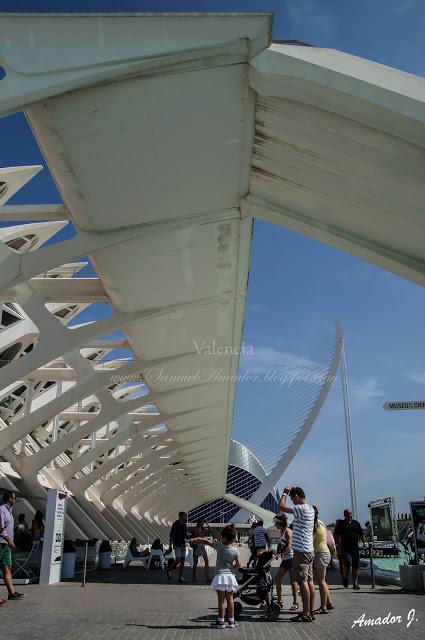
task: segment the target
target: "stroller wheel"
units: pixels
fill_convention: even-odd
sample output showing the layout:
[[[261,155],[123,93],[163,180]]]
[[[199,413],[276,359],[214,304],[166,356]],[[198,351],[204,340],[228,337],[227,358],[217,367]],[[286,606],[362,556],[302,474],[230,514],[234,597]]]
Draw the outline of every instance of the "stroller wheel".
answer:
[[[242,612],[243,608],[241,602],[237,601],[235,601],[234,604],[234,614],[236,619],[239,618],[239,617]]]
[[[270,621],[275,621],[278,619],[281,612],[280,606],[276,603],[272,603],[267,609],[266,614],[267,619]]]

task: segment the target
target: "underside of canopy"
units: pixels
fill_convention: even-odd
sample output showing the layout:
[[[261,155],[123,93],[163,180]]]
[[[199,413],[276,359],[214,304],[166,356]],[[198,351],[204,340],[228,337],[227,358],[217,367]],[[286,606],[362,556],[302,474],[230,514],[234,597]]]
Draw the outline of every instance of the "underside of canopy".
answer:
[[[40,335],[34,350],[0,368],[0,387],[5,390],[12,382],[41,378],[46,364],[61,360],[64,376],[76,386],[64,400],[64,388],[39,407],[28,399],[25,414],[0,432],[0,446],[17,466],[11,447],[26,437],[59,414],[69,420],[70,408],[78,404],[78,414],[65,438],[51,438],[36,463],[19,457],[22,482],[68,487],[76,498],[75,519],[88,529],[93,521],[101,532],[112,517],[115,532],[123,521],[131,533],[143,519],[153,528],[165,526],[180,508],[187,509],[225,495],[235,389],[249,268],[252,221],[256,217],[317,238],[421,284],[425,282],[425,184],[425,80],[336,51],[272,43],[270,14],[222,14],[2,15],[0,61],[7,75],[1,80],[0,114],[24,110],[63,199],[63,206],[4,205],[8,199],[40,168],[5,168],[0,181],[0,220],[72,221],[77,235],[71,240],[18,256],[9,246],[0,246],[0,299],[17,303],[33,323],[26,335]],[[134,359],[125,372],[89,371],[83,349],[120,340]],[[109,318],[71,330],[45,304],[88,304],[95,301],[109,303]],[[128,382],[135,375],[141,390],[129,409],[113,399],[108,384]],[[166,457],[147,450],[145,436],[154,423],[152,411],[167,432]],[[81,283],[65,269],[89,255],[98,277]],[[92,451],[101,445],[111,420],[117,423],[112,460],[107,444],[78,463],[89,438]],[[102,408],[92,423],[80,403],[88,397]],[[60,268],[60,284],[44,282],[39,275]],[[58,469],[57,457],[66,453],[70,458]],[[130,414],[143,411],[139,422]]]

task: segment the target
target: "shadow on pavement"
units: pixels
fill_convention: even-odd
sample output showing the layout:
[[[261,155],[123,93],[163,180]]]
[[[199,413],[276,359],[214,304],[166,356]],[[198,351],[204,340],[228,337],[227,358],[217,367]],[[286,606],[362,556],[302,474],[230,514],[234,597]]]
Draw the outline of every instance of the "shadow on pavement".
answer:
[[[204,625],[188,625],[190,624],[184,625],[151,625],[145,624],[127,623],[126,627],[127,626],[133,626],[142,628],[153,629],[178,629],[183,630],[204,629],[208,628]]]

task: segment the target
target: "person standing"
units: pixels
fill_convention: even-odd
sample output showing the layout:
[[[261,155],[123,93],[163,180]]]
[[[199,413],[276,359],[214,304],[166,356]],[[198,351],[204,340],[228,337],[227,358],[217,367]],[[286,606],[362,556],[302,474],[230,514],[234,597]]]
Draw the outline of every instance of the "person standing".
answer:
[[[233,594],[238,588],[238,583],[234,572],[240,568],[239,551],[233,545],[236,535],[234,525],[226,525],[220,533],[220,541],[212,541],[208,539],[197,537],[192,540],[196,543],[200,543],[210,546],[216,550],[217,554],[214,579],[211,584],[212,588],[216,590],[218,599],[218,616],[217,620],[211,623],[210,627],[223,629],[226,627],[225,622],[225,614],[227,609],[228,628],[233,628],[237,627],[234,616],[234,598]]]
[[[285,486],[279,505],[281,512],[293,514],[293,531],[292,546],[294,551],[291,574],[292,580],[298,583],[302,597],[303,611],[291,619],[291,622],[312,622],[313,617],[315,593],[313,581],[313,571],[314,549],[313,545],[314,511],[313,506],[308,504],[303,489],[299,487]],[[292,507],[286,505],[286,500],[289,495],[294,506]]]
[[[175,557],[175,561],[171,561],[167,569],[167,576],[170,581],[171,579],[171,573],[169,573],[179,565],[179,574],[178,583],[186,583],[183,577],[184,566],[186,557],[186,542],[188,538],[187,519],[187,513],[183,511],[178,513],[178,518],[172,525],[170,533],[169,552],[171,552],[174,548]]]
[[[318,508],[312,505],[315,513],[313,542],[314,546],[314,559],[313,566],[314,580],[319,588],[321,603],[320,607],[314,611],[314,613],[323,614],[327,614],[330,609],[334,608],[330,600],[330,592],[326,580],[326,572],[331,560],[331,553],[328,546],[326,525],[318,518]]]
[[[291,578],[292,563],[294,552],[292,546],[292,532],[288,525],[286,514],[279,517],[275,519],[275,526],[279,529],[281,536],[280,550],[281,558],[281,563],[275,575],[275,581],[277,596],[277,603],[283,608],[282,595],[282,581],[287,572]],[[289,610],[292,611],[298,611],[298,606],[297,597],[298,585],[290,579],[292,589],[293,603]]]
[[[335,529],[337,528],[338,524],[340,521],[340,519],[337,519],[334,527],[333,528],[333,533],[335,542],[335,546],[338,560],[340,574],[341,576],[341,580],[345,579],[344,578],[344,568],[342,558],[342,553],[340,550],[340,546],[339,539],[335,539]]]
[[[367,542],[373,542],[372,535],[372,526],[369,520],[365,524],[365,537]]]
[[[206,547],[202,542],[196,542],[193,547],[193,557],[192,578],[193,582],[196,582],[196,574],[199,557],[202,557],[204,561],[206,583],[210,584],[211,580],[209,573],[209,562]],[[211,537],[211,530],[205,519],[201,517],[202,518],[198,518],[194,532],[196,538],[204,538]]]
[[[16,494],[11,491],[6,491],[3,496],[3,503],[0,507],[0,565],[4,580],[8,593],[8,600],[17,600],[23,598],[25,594],[16,592],[13,585],[12,576],[12,551],[16,548],[14,542],[14,520],[12,512],[13,506],[16,501]],[[0,599],[0,605],[6,604],[6,600]]]
[[[359,558],[359,539],[365,545],[365,539],[363,530],[359,522],[353,518],[351,509],[344,509],[344,519],[337,522],[334,532],[339,557],[341,557],[343,566],[343,586],[348,589],[350,569],[351,568],[352,574],[353,590],[359,590],[358,580]]]
[[[248,539],[248,546],[250,550],[251,554],[248,561],[247,566],[247,568],[249,568],[251,563],[255,564],[256,552],[254,544],[254,540],[253,536],[254,530],[257,526],[257,521],[253,520],[251,524],[251,527]]]
[[[43,514],[41,511],[37,510],[33,519],[31,528],[32,538],[35,541],[41,541],[44,536],[44,525]]]
[[[270,542],[269,537],[265,528],[263,527],[264,523],[261,519],[257,521],[257,526],[252,529],[252,534],[254,553],[254,567],[260,554],[264,551],[270,546]]]

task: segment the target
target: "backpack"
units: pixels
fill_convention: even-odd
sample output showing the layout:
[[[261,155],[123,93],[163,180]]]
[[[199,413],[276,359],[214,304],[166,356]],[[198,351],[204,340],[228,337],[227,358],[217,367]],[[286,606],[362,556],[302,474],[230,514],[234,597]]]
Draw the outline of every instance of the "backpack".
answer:
[[[336,545],[334,537],[332,533],[329,529],[326,529],[326,539],[327,545],[331,554],[334,555],[336,549]]]

